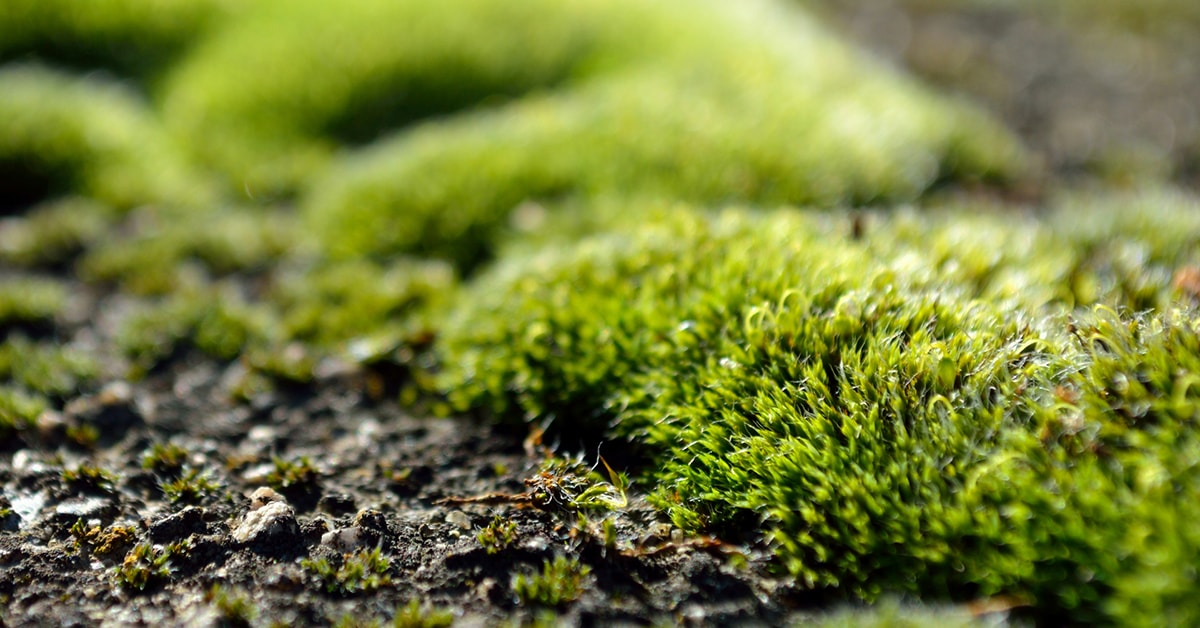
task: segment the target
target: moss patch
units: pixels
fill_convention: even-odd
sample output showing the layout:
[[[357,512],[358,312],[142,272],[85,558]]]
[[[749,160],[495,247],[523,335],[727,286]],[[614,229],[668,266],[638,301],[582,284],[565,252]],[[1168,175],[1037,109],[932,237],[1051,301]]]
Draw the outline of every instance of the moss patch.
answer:
[[[458,406],[516,420],[553,419],[560,429],[608,432],[654,451],[658,501],[681,527],[733,533],[762,526],[785,569],[812,587],[837,589],[870,599],[885,591],[909,591],[937,600],[1005,594],[1024,600],[1044,616],[1132,618],[1120,604],[1142,599],[1163,613],[1190,616],[1194,607],[1171,592],[1189,586],[1190,575],[1175,569],[1151,598],[1130,574],[1144,568],[1146,540],[1161,536],[1184,564],[1196,557],[1179,503],[1158,481],[1190,493],[1194,410],[1189,380],[1197,335],[1190,309],[1140,316],[1082,310],[1071,319],[1064,306],[1100,298],[1122,309],[1145,301],[1182,304],[1166,275],[1148,291],[1122,289],[1120,251],[1142,246],[1145,277],[1155,277],[1153,260],[1194,261],[1195,247],[1157,229],[1096,238],[1095,226],[1080,227],[1079,214],[1063,209],[1056,228],[994,217],[947,225],[925,217],[894,231],[881,219],[876,237],[851,242],[847,223],[833,217],[731,212],[712,217],[680,212],[659,221],[513,262],[479,278],[442,339],[443,389]],[[1000,238],[1043,237],[1059,245],[1052,255],[983,260],[980,248],[928,245],[974,237],[966,226]],[[1122,217],[1098,224],[1160,224],[1192,219],[1191,203],[1121,204]],[[1110,289],[1082,299],[1071,288],[1082,273]],[[1150,485],[1130,484],[1133,468],[1160,469]],[[1155,529],[1135,539],[1113,530]]]

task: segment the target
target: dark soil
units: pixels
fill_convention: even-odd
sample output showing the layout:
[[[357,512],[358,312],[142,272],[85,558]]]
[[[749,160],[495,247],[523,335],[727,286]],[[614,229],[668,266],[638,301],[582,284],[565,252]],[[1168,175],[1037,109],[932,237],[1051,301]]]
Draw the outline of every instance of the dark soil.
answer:
[[[525,478],[536,475],[547,450],[526,445],[524,436],[467,419],[422,419],[404,415],[393,403],[370,400],[368,373],[333,373],[310,388],[263,395],[246,404],[231,403],[226,386],[239,366],[185,358],[136,386],[112,385],[97,395],[72,402],[65,413],[41,425],[46,442],[66,440],[56,433],[83,422],[105,426],[95,450],[41,445],[8,453],[0,463],[4,497],[12,511],[0,540],[0,595],[8,600],[3,618],[6,625],[188,624],[213,626],[223,619],[209,592],[214,583],[250,601],[262,623],[320,624],[350,617],[357,621],[387,620],[410,599],[450,610],[465,624],[534,619],[540,607],[519,604],[511,585],[516,574],[532,575],[557,555],[571,556],[590,568],[579,601],[560,609],[559,621],[575,624],[690,622],[715,623],[780,623],[794,609],[786,586],[768,576],[767,554],[757,547],[724,545],[708,539],[683,538],[634,495],[630,506],[613,514],[617,543],[606,545],[598,528],[602,513],[583,525],[571,509],[554,505],[438,503],[444,498],[522,494]],[[330,594],[300,559],[325,557],[337,564],[344,552],[379,546],[390,560],[389,585],[365,595]],[[203,469],[221,487],[190,502],[168,502],[159,486],[181,472],[145,470],[141,461],[153,444],[177,444],[187,451],[185,468]],[[161,546],[186,542],[169,560],[170,576],[151,579],[143,591],[123,584],[117,576],[129,548],[142,541]],[[254,507],[251,494],[273,484],[295,517],[239,541],[235,532]],[[516,523],[516,541],[491,555],[476,537],[497,516]],[[275,460],[298,461],[310,459],[317,473],[286,486],[272,475]],[[66,481],[62,471],[92,464],[112,474],[111,486]],[[105,535],[127,526],[133,533],[112,547],[79,537],[79,521]]]

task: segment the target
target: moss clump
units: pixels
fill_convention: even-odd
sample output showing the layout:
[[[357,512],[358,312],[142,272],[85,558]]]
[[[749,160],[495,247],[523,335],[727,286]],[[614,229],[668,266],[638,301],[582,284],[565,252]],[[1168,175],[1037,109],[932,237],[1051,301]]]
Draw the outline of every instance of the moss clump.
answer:
[[[63,283],[50,279],[32,277],[0,278],[0,329],[7,330],[14,328],[52,328],[56,318],[67,302],[67,288]]]
[[[14,335],[0,345],[0,379],[17,383],[30,390],[52,397],[63,398],[78,392],[98,377],[100,369],[93,356],[77,349],[48,342],[34,342],[21,335]]]
[[[31,203],[53,195],[70,192],[81,194],[123,210],[146,202],[189,207],[212,200],[212,188],[205,179],[192,170],[144,104],[123,85],[96,77],[75,77],[37,66],[0,66],[0,178],[11,190],[9,203]]]
[[[545,560],[541,573],[530,576],[519,574],[513,578],[512,587],[517,600],[525,604],[537,605],[554,608],[564,607],[579,598],[582,592],[582,580],[592,571],[585,565],[581,565],[577,559],[569,559],[558,555],[553,562]]]
[[[282,259],[300,236],[294,228],[293,220],[283,213],[243,208],[199,211],[180,216],[171,212],[145,211],[133,216],[128,234],[111,237],[93,246],[81,260],[78,273],[89,281],[117,283],[127,291],[142,294],[169,294],[197,278],[221,277],[238,272],[247,273],[265,270]]]
[[[1175,593],[1191,585],[1182,566],[1150,585],[1136,578],[1159,543],[1180,566],[1200,556],[1181,525],[1190,507],[1177,497],[1199,489],[1186,467],[1193,448],[1192,363],[1200,346],[1189,310],[1140,318],[1080,310],[1073,327],[1087,342],[1072,340],[1067,305],[1104,296],[1121,304],[1177,300],[1167,280],[1148,293],[1120,288],[1121,268],[1106,254],[1139,244],[1148,248],[1142,259],[1175,263],[1196,252],[1183,236],[1111,232],[1102,246],[1077,225],[1067,208],[1060,223],[1036,234],[1060,245],[1041,261],[1037,250],[989,258],[977,249],[931,246],[929,242],[967,241],[955,226],[900,217],[895,230],[882,218],[872,227],[878,235],[851,242],[847,223],[832,216],[731,212],[716,216],[681,213],[510,263],[478,278],[441,338],[444,389],[456,405],[513,420],[554,418],[560,430],[584,429],[630,439],[652,453],[658,489],[654,497],[681,527],[730,533],[761,529],[775,546],[781,566],[808,585],[871,599],[886,591],[908,591],[935,600],[1006,594],[1030,604],[1041,618],[1136,618],[1118,603],[1140,601],[1163,617],[1188,617],[1193,605]],[[1186,220],[1183,208],[1166,203],[1139,210],[1148,224]],[[1112,288],[1082,300],[1070,295],[1081,268]],[[968,222],[1013,239],[1025,225],[1006,218]],[[1137,485],[1131,469],[1145,469],[1146,485]],[[1156,531],[1150,536],[1112,532],[1132,529]]]
[[[973,110],[931,96],[848,49],[795,9],[776,3],[523,2],[472,0],[467,5],[357,0],[332,13],[320,2],[263,2],[208,38],[169,76],[162,96],[164,118],[201,150],[209,162],[257,195],[303,190],[308,217],[330,252],[340,256],[397,252],[432,254],[470,266],[487,254],[510,209],[522,200],[614,192],[660,195],[706,202],[729,200],[831,204],[914,197],[941,176],[989,177],[1014,174],[1018,151],[1010,138]],[[401,127],[399,134],[346,160],[310,185],[340,145],[373,139]],[[405,37],[396,38],[389,24],[422,24]]]
[[[114,220],[114,211],[100,203],[82,197],[69,197],[37,205],[21,216],[6,218],[0,227],[0,261],[19,267],[58,269],[66,267],[81,253],[107,233]]]
[[[260,306],[248,304],[236,293],[218,286],[183,291],[138,310],[125,319],[116,339],[117,346],[131,359],[132,376],[143,375],[183,351],[195,349],[218,359],[231,360],[251,346],[271,345],[273,339],[270,330],[271,313]]]
[[[300,562],[305,570],[315,575],[327,593],[344,596],[372,592],[391,583],[388,573],[390,562],[387,558],[383,557],[379,548],[371,550],[360,550],[343,556],[339,565],[335,565],[326,559],[305,559]]]
[[[89,69],[101,67],[141,76],[160,68],[208,25],[227,10],[231,4],[225,0],[162,0],[151,2],[132,0],[96,0],[83,4],[66,0],[9,0],[0,7],[0,61],[31,56],[47,61]]]
[[[287,337],[325,347],[335,347],[353,339],[378,339],[402,337],[416,330],[410,328],[421,312],[438,308],[448,300],[456,286],[456,274],[444,263],[402,259],[384,264],[361,260],[325,264],[282,272],[269,298],[282,314],[282,330]]]
[[[49,407],[44,398],[10,386],[0,386],[0,442],[7,444],[15,436],[33,428],[38,417]]]

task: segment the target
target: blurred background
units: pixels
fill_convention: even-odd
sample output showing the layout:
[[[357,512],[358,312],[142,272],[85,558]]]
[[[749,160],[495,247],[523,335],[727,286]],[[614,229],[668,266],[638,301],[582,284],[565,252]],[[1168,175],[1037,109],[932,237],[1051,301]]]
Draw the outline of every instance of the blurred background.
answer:
[[[1046,162],[1054,174],[1072,179],[1099,177],[1104,182],[1121,185],[1173,182],[1193,189],[1200,185],[1200,4],[1191,0],[816,0],[815,7],[842,32],[881,57],[920,76],[931,83],[973,99],[1003,118]]]

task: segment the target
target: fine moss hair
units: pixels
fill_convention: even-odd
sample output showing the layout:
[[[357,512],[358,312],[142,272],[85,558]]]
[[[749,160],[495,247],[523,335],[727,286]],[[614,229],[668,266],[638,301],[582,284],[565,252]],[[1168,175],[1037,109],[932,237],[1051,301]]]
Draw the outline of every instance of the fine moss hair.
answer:
[[[961,600],[1004,594],[1024,601],[1040,618],[1122,620],[1150,607],[1156,616],[1190,618],[1198,609],[1185,597],[1187,564],[1199,556],[1183,523],[1190,507],[1165,488],[1200,489],[1188,468],[1196,410],[1190,365],[1200,349],[1187,295],[1178,293],[1165,270],[1197,262],[1194,237],[1148,227],[1186,223],[1196,208],[1178,197],[1131,199],[1086,213],[1064,201],[1058,215],[1040,220],[985,215],[944,224],[935,216],[874,216],[869,237],[851,241],[848,221],[836,214],[664,211],[658,219],[505,263],[474,281],[440,341],[443,389],[455,406],[512,421],[552,419],[558,429],[606,433],[650,450],[658,489],[652,497],[681,527],[736,536],[746,529],[762,530],[783,568],[805,585],[871,600],[886,592],[914,593],[929,599]],[[1056,249],[1010,248],[1003,254],[949,243],[1022,238],[1056,244]],[[1134,248],[1156,284],[1128,286],[1120,258]],[[1138,577],[1156,560],[1169,565],[1156,585]],[[1164,307],[1139,315],[1130,308],[1148,302]],[[1150,474],[1142,485],[1131,481],[1132,468]],[[1084,275],[1093,288],[1081,294],[1075,286]],[[1155,530],[1152,536],[1128,534],[1129,529]]]

